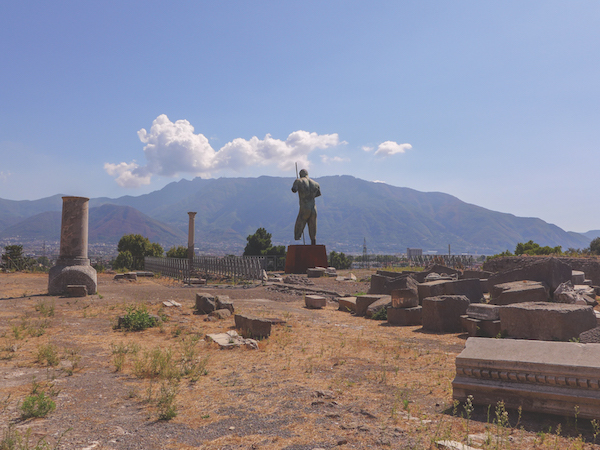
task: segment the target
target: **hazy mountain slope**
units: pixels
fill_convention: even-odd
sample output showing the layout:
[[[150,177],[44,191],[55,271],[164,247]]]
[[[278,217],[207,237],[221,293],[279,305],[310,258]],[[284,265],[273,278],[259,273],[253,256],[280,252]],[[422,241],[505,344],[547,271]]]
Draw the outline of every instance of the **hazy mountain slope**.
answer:
[[[61,211],[63,194],[58,194],[50,197],[32,201],[27,200],[19,201],[0,199],[0,231],[19,222],[24,219],[46,211]]]
[[[90,208],[89,213],[89,222],[88,239],[90,244],[99,243],[116,244],[121,237],[126,234],[141,234],[154,242],[158,242],[165,245],[187,245],[187,235],[179,230],[164,224],[143,214],[131,207],[106,204],[100,207]],[[61,211],[49,211],[32,216],[0,232],[0,239],[17,239],[57,241],[60,239]]]

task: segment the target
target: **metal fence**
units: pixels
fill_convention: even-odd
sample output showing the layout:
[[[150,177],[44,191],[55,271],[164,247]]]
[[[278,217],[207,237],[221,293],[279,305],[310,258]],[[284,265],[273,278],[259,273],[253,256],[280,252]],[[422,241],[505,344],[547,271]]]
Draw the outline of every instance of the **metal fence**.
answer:
[[[432,263],[440,263],[449,267],[452,266],[452,267],[460,265],[464,267],[468,267],[472,266],[475,262],[475,258],[471,255],[422,255],[418,256],[414,256],[408,259],[414,263],[421,266],[426,266]]]
[[[160,273],[161,275],[183,280],[185,282],[189,282],[190,275],[189,262],[187,259],[175,258],[153,257],[145,257],[144,262],[145,270],[154,272],[156,274]]]

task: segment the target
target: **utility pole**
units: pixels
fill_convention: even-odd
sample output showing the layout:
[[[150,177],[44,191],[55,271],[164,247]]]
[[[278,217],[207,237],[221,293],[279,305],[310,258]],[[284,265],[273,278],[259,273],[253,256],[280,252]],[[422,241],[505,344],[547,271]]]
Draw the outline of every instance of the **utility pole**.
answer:
[[[366,237],[364,238],[363,249],[363,268],[367,267],[368,268],[369,268],[368,259],[367,248],[366,241]]]

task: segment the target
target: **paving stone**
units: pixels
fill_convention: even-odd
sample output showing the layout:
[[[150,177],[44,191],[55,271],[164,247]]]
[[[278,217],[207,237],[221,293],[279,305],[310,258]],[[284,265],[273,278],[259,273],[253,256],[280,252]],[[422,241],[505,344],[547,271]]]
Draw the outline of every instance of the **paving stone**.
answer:
[[[573,338],[578,338],[581,333],[597,326],[596,316],[592,307],[580,305],[543,302],[536,303],[518,303],[504,306],[500,310],[501,329],[510,337],[525,339],[556,341],[567,341]]]

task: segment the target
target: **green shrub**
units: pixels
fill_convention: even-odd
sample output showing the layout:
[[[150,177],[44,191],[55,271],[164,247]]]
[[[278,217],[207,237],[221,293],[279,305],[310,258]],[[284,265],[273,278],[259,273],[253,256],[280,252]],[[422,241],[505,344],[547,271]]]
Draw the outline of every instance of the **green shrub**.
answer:
[[[42,391],[35,394],[33,393],[25,398],[20,408],[21,410],[21,419],[27,419],[33,417],[39,418],[40,417],[44,417],[51,412],[55,410],[56,406],[54,401]]]
[[[158,320],[150,315],[147,309],[143,304],[136,307],[132,305],[126,309],[127,313],[120,321],[120,327],[128,331],[142,331],[148,328],[154,327],[158,325]]]
[[[387,320],[387,309],[386,307],[382,307],[374,313],[371,317],[372,320]]]
[[[38,349],[37,357],[37,361],[43,365],[44,362],[50,366],[56,366],[60,363],[60,359],[58,355],[58,350],[54,345],[50,344],[44,344],[46,345],[41,345]]]
[[[177,416],[177,407],[175,402],[175,398],[177,394],[178,389],[176,384],[172,384],[162,383],[159,396],[157,400],[158,416],[158,420],[170,420]]]

